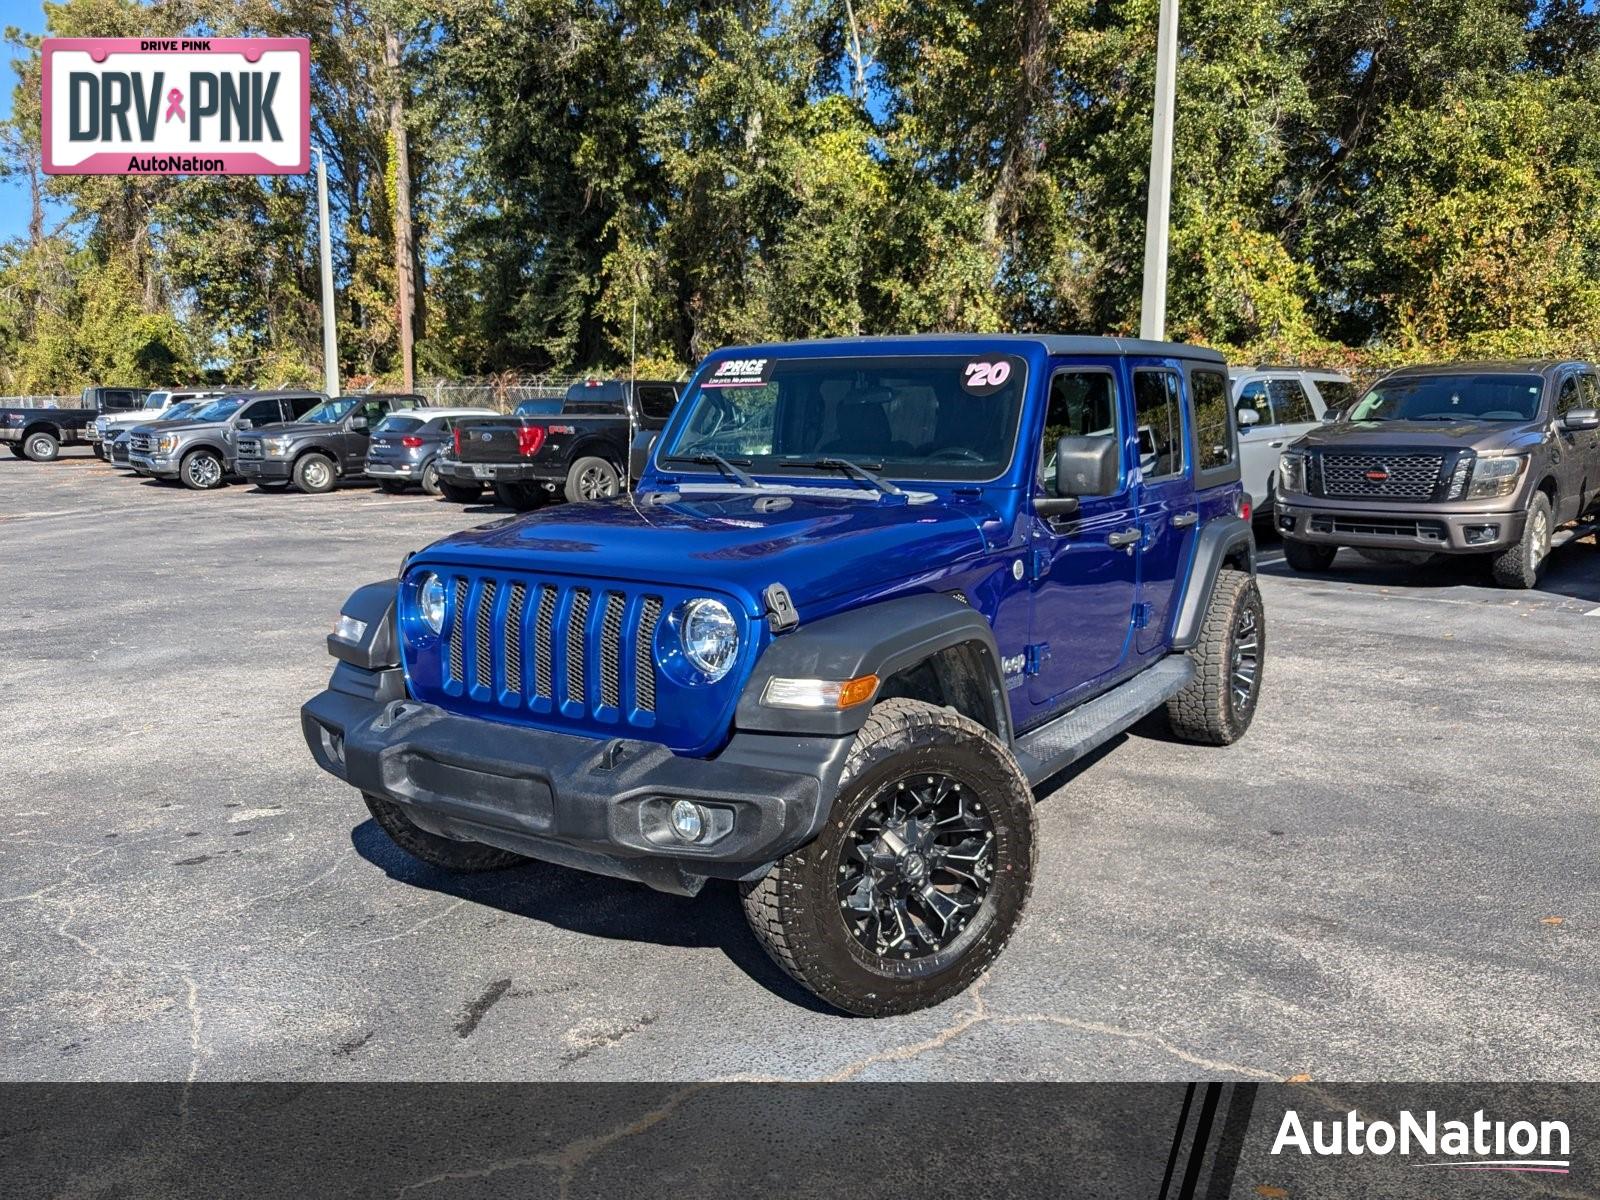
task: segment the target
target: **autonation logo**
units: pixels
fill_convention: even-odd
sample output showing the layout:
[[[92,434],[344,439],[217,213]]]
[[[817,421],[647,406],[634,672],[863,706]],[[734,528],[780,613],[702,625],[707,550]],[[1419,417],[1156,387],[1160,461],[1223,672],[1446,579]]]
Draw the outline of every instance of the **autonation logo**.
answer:
[[[1432,1109],[1418,1116],[1409,1110],[1401,1110],[1394,1121],[1379,1120],[1365,1121],[1354,1109],[1335,1121],[1313,1120],[1307,1125],[1292,1108],[1284,1113],[1271,1153],[1276,1156],[1293,1150],[1304,1156],[1418,1155],[1445,1159],[1410,1165],[1464,1170],[1567,1174],[1570,1168],[1570,1132],[1563,1121],[1516,1122],[1490,1121],[1480,1109],[1469,1120],[1441,1120]]]

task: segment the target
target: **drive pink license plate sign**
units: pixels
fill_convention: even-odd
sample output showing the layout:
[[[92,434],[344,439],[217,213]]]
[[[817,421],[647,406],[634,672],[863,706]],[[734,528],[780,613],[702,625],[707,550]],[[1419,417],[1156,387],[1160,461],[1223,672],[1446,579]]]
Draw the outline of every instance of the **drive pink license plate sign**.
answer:
[[[55,174],[299,174],[309,169],[309,40],[302,38],[50,38],[42,41],[44,171]]]

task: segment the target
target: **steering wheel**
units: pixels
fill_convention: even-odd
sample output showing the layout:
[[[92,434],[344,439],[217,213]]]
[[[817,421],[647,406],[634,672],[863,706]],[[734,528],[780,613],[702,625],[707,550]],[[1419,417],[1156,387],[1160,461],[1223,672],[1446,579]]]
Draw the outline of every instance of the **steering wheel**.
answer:
[[[952,459],[980,463],[987,461],[981,454],[966,447],[946,447],[927,455],[929,461],[938,461]]]

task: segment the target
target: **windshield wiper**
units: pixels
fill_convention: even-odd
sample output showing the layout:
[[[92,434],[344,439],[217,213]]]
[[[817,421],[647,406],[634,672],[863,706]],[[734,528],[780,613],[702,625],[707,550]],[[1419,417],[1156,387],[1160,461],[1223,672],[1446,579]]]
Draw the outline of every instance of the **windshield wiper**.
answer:
[[[805,461],[787,460],[777,464],[785,468],[831,469],[840,471],[877,489],[886,495],[905,496],[903,489],[878,475],[865,466],[848,459],[834,456]],[[872,464],[881,469],[882,464]]]
[[[674,455],[663,457],[662,462],[683,462],[717,467],[743,487],[752,490],[765,490],[765,486],[757,481],[733,462],[714,452],[703,451],[692,455]],[[737,460],[741,463],[749,466],[749,460]]]

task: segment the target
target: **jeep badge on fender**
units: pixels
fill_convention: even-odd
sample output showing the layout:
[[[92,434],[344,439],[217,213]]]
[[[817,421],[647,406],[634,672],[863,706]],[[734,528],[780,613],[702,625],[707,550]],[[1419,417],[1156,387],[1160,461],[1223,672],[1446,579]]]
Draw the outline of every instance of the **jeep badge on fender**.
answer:
[[[1222,746],[1245,735],[1260,699],[1266,632],[1225,363],[1215,352],[1170,343],[1054,336],[945,335],[778,344],[719,351],[701,365],[650,451],[634,491],[499,521],[447,537],[407,559],[398,577],[361,587],[345,604],[327,646],[337,661],[329,687],[302,707],[303,734],[318,764],[360,790],[377,824],[406,852],[445,871],[483,871],[540,859],[692,896],[712,877],[737,881],[753,932],[780,967],[833,1006],[870,1016],[909,1012],[957,995],[990,966],[1019,926],[1038,856],[1032,788],[1159,709],[1182,740]]]

